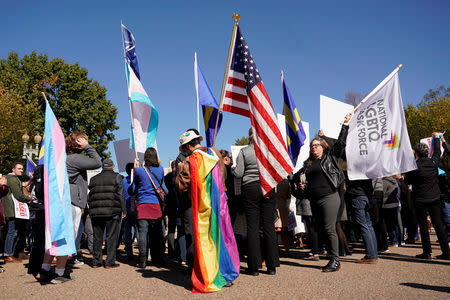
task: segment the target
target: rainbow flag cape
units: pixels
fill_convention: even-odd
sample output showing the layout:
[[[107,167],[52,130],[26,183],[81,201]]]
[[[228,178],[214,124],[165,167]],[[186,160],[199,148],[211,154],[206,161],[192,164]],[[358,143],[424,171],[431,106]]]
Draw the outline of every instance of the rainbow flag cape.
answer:
[[[233,281],[239,276],[240,266],[239,255],[232,227],[227,204],[227,199],[219,165],[219,159],[215,152],[208,148],[208,153],[201,150],[196,150],[190,157],[191,192],[191,196],[193,215],[193,226],[195,251],[194,266],[191,278],[193,285],[193,292],[202,293],[214,292],[219,290],[225,285]]]
[[[65,138],[57,120],[48,102],[46,102],[45,121],[44,156],[44,196],[45,218],[45,249],[48,254],[56,256],[62,256],[76,253],[72,216],[70,189],[67,172],[66,165]]]

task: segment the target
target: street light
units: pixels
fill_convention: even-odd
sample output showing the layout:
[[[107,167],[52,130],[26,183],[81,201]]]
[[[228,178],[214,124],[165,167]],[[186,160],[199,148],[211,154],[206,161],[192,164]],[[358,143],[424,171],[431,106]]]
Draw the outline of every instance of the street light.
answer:
[[[38,132],[34,137],[34,141],[35,145],[30,145],[30,147],[28,147],[28,143],[30,139],[30,138],[26,131],[22,137],[23,147],[23,159],[26,159],[28,155],[32,160],[37,160],[39,153],[39,145],[42,140],[42,137],[41,137]]]

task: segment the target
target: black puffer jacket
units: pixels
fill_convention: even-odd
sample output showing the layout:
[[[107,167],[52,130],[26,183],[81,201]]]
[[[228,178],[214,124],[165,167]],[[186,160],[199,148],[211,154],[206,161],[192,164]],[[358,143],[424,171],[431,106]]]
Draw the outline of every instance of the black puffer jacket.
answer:
[[[89,185],[89,198],[88,196],[89,213],[92,218],[103,217],[112,217],[126,212],[126,207],[123,194],[123,187],[122,176],[112,170],[103,170],[101,173],[91,178]]]

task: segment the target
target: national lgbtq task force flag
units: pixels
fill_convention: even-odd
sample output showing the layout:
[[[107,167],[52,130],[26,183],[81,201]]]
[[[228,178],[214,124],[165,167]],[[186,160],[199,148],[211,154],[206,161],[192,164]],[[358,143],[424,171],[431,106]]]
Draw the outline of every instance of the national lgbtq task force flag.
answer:
[[[197,55],[195,55],[194,66],[195,84],[199,105],[203,106],[202,107],[205,131],[205,138],[207,147],[213,147],[215,129],[217,118],[218,111],[219,106],[210,89],[197,62]],[[219,114],[219,118],[217,128],[216,137],[218,133],[221,125],[222,119],[222,114]]]
[[[44,167],[44,195],[45,217],[45,248],[47,253],[56,256],[62,256],[76,253],[74,238],[74,232],[72,218],[72,211],[70,189],[66,166],[66,161],[65,140],[64,135],[48,102],[46,100],[45,122]]]
[[[398,68],[397,68],[385,79],[363,100],[361,105],[355,112],[349,123],[349,129],[346,146],[346,151],[348,174],[350,180],[379,178],[407,172],[417,168],[410,142],[405,119],[398,76]]]

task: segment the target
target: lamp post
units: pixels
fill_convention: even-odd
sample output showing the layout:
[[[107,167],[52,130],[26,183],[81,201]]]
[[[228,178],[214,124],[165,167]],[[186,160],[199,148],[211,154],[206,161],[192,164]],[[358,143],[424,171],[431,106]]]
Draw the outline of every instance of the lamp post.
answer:
[[[42,140],[42,137],[41,137],[38,132],[34,137],[34,147],[30,142],[30,145],[28,145],[30,138],[27,133],[26,131],[25,133],[22,137],[23,147],[23,160],[24,158],[25,160],[28,155],[33,161],[36,160],[36,162],[39,154],[39,145]]]

